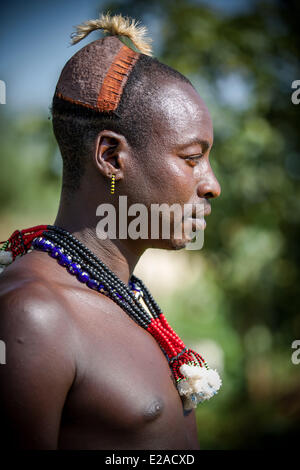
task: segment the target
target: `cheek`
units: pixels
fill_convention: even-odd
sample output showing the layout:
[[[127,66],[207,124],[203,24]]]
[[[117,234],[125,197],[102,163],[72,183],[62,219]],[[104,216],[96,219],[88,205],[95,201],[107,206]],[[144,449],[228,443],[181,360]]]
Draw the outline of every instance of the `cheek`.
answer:
[[[194,169],[181,159],[177,159],[173,157],[162,167],[159,174],[158,185],[162,197],[165,201],[170,203],[179,202],[187,202],[193,194],[195,187]]]
[[[166,173],[168,173],[170,178],[174,180],[175,181],[180,181],[184,182],[188,179],[192,172],[191,170],[186,163],[181,159],[175,160],[177,159],[171,159],[173,160],[169,161],[166,169]]]
[[[195,190],[195,170],[198,166],[192,167],[183,160],[173,156],[167,157],[163,156],[159,156],[160,160],[158,165],[157,159],[153,159],[149,158],[143,161],[143,164],[133,169],[127,176],[129,177],[127,181],[128,185],[125,192],[128,196],[128,201],[132,203],[137,202],[143,203],[148,206],[152,203],[187,203],[193,197]]]

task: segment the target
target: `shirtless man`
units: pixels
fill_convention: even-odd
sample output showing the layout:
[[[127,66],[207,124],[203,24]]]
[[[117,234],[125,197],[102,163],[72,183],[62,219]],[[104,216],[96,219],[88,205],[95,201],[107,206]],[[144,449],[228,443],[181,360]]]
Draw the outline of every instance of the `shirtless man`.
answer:
[[[112,300],[81,284],[46,253],[35,250],[17,259],[0,275],[0,336],[6,345],[6,365],[0,365],[0,410],[3,448],[32,449],[199,449],[195,416],[195,411],[184,412],[167,360],[154,338],[136,323]],[[210,166],[209,155],[213,139],[212,121],[205,104],[188,80],[177,72],[145,54],[134,52],[136,61],[125,75],[126,81],[119,93],[119,103],[113,103],[116,118],[108,118],[103,109],[92,110],[96,74],[87,72],[96,70],[101,60],[102,85],[116,53],[125,47],[118,36],[109,35],[84,47],[67,63],[58,83],[52,109],[54,130],[63,158],[63,181],[60,205],[55,224],[69,231],[88,247],[126,284],[143,252],[150,247],[177,249],[185,247],[188,240],[177,241],[172,235],[169,240],[99,239],[96,234],[98,218],[95,211],[101,202],[117,205],[118,195],[127,195],[129,205],[138,202],[150,207],[151,203],[204,203],[206,216],[210,211],[209,199],[220,195],[220,187]],[[116,194],[110,194],[110,177],[113,172],[116,177]]]

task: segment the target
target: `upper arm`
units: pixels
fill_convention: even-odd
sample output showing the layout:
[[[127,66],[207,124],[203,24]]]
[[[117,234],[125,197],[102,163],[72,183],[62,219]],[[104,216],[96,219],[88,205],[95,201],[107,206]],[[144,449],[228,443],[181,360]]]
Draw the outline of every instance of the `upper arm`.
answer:
[[[0,339],[5,342],[6,350],[6,364],[0,364],[0,394],[1,442],[9,446],[20,448],[43,449],[55,449],[57,446],[61,414],[67,394],[74,380],[76,367],[72,351],[72,333],[66,314],[49,289],[36,283],[23,288],[14,290],[0,298]]]

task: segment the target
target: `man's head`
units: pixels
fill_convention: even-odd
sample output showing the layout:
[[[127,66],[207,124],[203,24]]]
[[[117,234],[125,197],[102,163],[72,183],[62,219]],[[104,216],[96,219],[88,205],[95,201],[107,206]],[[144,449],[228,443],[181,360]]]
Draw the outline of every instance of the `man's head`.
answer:
[[[101,198],[109,199],[109,187],[111,174],[116,174],[116,194],[128,196],[128,205],[140,203],[149,208],[151,204],[192,204],[205,203],[206,213],[210,211],[206,200],[219,195],[220,187],[211,169],[208,158],[213,139],[212,122],[206,106],[188,79],[178,72],[148,55],[135,52],[126,72],[119,74],[120,70],[112,67],[118,55],[125,48],[117,36],[109,36],[101,40],[95,41],[79,51],[66,65],[57,86],[52,108],[54,132],[61,150],[64,165],[63,188],[70,194],[93,187],[97,205],[102,202]],[[116,80],[124,80],[115,103],[108,103],[98,98],[103,95],[105,80],[113,75]],[[188,240],[178,242],[173,238],[171,245],[176,248],[184,246]],[[113,102],[118,91],[113,90]],[[171,241],[165,241],[166,248]],[[110,82],[108,87],[116,86]]]

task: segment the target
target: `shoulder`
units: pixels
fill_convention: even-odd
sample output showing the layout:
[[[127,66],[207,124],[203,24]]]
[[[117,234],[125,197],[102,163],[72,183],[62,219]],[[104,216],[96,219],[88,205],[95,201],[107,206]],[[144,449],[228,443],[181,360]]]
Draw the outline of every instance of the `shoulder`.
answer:
[[[47,282],[46,276],[39,276],[40,269],[20,260],[16,266],[8,267],[0,277],[0,335],[5,347],[5,364],[0,366],[0,417],[10,430],[5,438],[9,445],[18,445],[25,448],[56,448],[62,410],[68,393],[76,377],[76,369],[74,333],[70,315],[59,292],[59,286],[52,282]]]
[[[58,351],[65,357],[70,355],[73,331],[71,319],[66,302],[57,285],[52,282],[47,282],[46,276],[38,276],[38,269],[28,270],[28,259],[25,262],[7,269],[0,275],[0,322],[1,340],[7,344],[7,353],[13,354],[22,346],[22,353],[32,355],[33,349],[38,349],[41,357],[45,351],[52,349]]]
[[[66,330],[69,323],[67,320],[67,311],[64,304],[63,299],[59,292],[52,283],[48,283],[43,279],[35,278],[31,276],[27,278],[17,276],[13,278],[0,279],[0,318],[1,332],[6,327],[10,330],[14,327],[20,330],[31,330],[36,333],[39,331],[48,335],[53,334],[58,327],[62,333]]]

